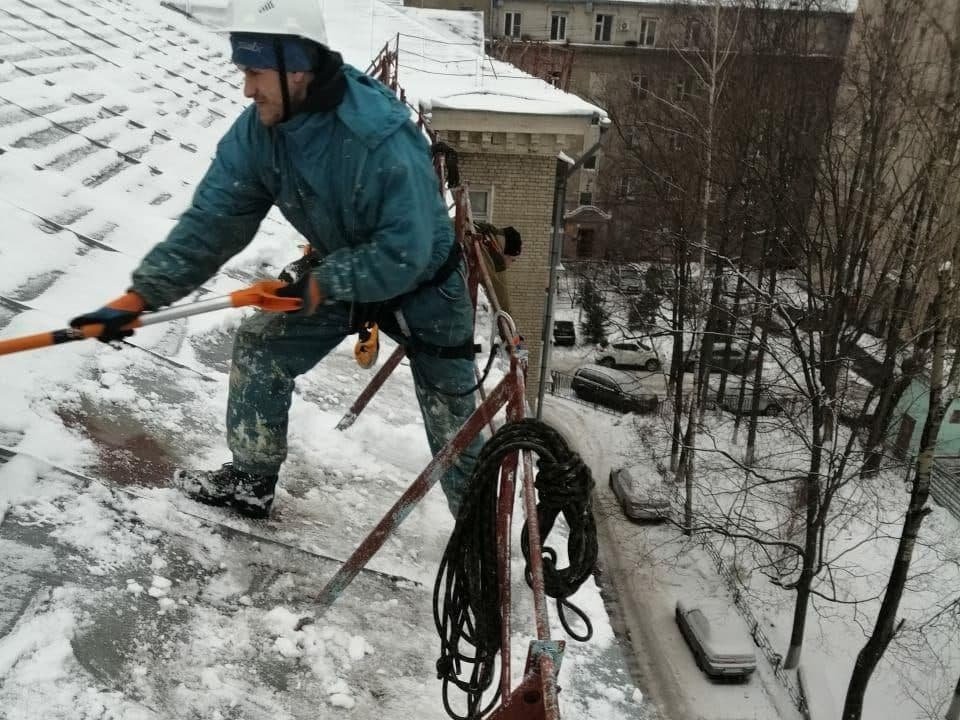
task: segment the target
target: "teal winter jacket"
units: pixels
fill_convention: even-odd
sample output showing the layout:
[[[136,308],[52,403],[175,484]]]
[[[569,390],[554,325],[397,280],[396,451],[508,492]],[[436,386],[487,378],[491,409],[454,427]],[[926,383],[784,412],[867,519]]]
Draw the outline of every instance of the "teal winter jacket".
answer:
[[[261,125],[253,104],[244,111],[218,145],[215,159],[196,191],[192,203],[167,238],[150,251],[133,274],[133,288],[153,307],[165,306],[185,296],[209,279],[226,261],[249,244],[273,204],[325,259],[315,274],[329,301],[372,303],[406,294],[432,278],[447,258],[455,238],[438,186],[426,140],[410,120],[409,109],[379,82],[345,65],[346,93],[335,111],[299,114],[272,129]],[[437,330],[453,343],[469,332],[467,315],[456,313],[461,321]],[[427,298],[421,311],[431,313],[443,311]],[[447,287],[446,300],[455,300]]]

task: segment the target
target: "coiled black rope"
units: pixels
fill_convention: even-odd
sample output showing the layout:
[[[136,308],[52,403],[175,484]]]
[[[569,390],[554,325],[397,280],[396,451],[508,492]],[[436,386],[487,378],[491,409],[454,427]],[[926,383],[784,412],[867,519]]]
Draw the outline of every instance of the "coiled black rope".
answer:
[[[542,541],[549,533],[558,515],[562,512],[571,531],[568,540],[569,568],[557,569],[555,550],[543,547],[545,593],[557,599],[562,624],[572,638],[585,642],[593,632],[586,614],[567,600],[593,571],[597,556],[596,530],[591,509],[591,495],[594,483],[588,467],[555,430],[539,420],[525,419],[503,425],[482,448],[465,493],[456,524],[441,561],[434,590],[433,605],[435,623],[441,642],[441,653],[437,663],[438,678],[443,680],[442,696],[446,713],[455,720],[473,720],[486,714],[495,704],[501,691],[499,681],[490,702],[483,707],[483,694],[494,681],[502,622],[498,583],[496,527],[500,465],[507,455],[523,448],[537,453],[538,516]],[[449,694],[451,684],[466,693],[466,715],[459,715],[451,708]],[[574,610],[588,629],[582,636],[572,632],[563,614],[564,607]],[[531,582],[528,536],[524,528],[521,545],[526,560],[526,581]]]

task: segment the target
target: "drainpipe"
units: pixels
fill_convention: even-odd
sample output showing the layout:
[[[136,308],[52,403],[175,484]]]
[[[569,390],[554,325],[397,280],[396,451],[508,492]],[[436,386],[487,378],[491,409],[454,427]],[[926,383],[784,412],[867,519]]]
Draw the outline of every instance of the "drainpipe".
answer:
[[[561,152],[557,157],[554,196],[552,241],[550,256],[548,294],[541,337],[542,341],[540,373],[538,388],[537,409],[536,418],[542,420],[544,394],[552,344],[552,330],[558,268],[561,260],[563,232],[563,220],[567,180],[583,166],[584,162],[595,155],[601,146],[600,139],[576,161]]]

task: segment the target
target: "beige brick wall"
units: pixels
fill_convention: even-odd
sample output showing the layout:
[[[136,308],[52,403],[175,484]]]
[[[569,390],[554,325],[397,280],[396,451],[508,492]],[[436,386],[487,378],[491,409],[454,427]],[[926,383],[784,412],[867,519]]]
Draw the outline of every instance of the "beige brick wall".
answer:
[[[556,161],[554,157],[504,155],[485,153],[460,152],[461,176],[473,187],[492,187],[491,221],[499,227],[513,225],[523,236],[523,251],[521,257],[505,272],[516,324],[521,334],[525,337],[530,355],[527,388],[527,399],[535,400],[539,381],[542,344],[541,334],[546,301],[546,290],[549,280],[550,234]]]

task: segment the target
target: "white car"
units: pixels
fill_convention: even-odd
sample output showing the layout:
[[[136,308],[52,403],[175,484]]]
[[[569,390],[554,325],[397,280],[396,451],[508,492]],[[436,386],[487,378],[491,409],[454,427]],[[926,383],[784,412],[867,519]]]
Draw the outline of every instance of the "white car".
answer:
[[[598,345],[594,363],[607,367],[640,367],[650,372],[658,371],[662,366],[655,350],[638,340],[624,340],[612,344]]]
[[[746,681],[756,668],[756,655],[751,635],[736,611],[727,604],[713,598],[699,597],[689,600],[678,600],[676,604],[675,617],[680,630],[692,651],[698,667],[712,679],[738,679]]]
[[[617,468],[610,471],[609,480],[611,489],[628,517],[635,520],[664,520],[670,517],[671,511],[669,494],[658,474],[656,479],[642,479],[644,475],[641,468],[632,472],[627,468]]]

